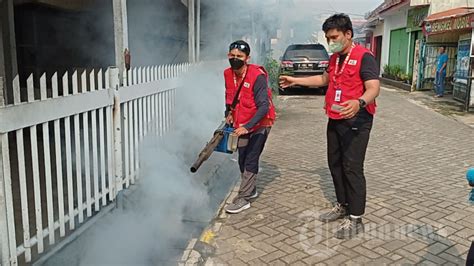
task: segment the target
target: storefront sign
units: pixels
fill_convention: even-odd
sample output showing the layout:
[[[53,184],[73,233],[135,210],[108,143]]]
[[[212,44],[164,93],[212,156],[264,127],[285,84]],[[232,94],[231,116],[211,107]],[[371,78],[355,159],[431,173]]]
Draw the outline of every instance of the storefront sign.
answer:
[[[471,24],[474,20],[473,14],[469,14],[460,17],[445,19],[441,20],[432,22],[424,22],[423,29],[426,35],[430,35],[435,34],[451,31],[461,30],[468,29],[472,28],[472,24]]]
[[[427,16],[428,14],[429,7],[423,7],[419,8],[415,8],[408,11],[407,22],[407,32],[418,31],[422,30],[422,26],[423,22]]]

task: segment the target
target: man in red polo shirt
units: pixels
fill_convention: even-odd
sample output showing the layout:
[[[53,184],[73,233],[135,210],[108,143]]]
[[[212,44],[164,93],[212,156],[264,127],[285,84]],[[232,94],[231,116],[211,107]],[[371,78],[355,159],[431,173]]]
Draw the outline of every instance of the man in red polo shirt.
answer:
[[[365,230],[361,218],[365,211],[366,199],[366,183],[363,168],[366,151],[376,107],[375,99],[379,94],[380,89],[379,76],[379,68],[373,55],[366,49],[353,43],[353,28],[349,17],[344,14],[337,14],[328,18],[324,23],[322,28],[326,35],[330,50],[333,54],[330,59],[329,66],[326,72],[322,75],[298,78],[286,76],[280,77],[280,84],[282,88],[298,85],[309,87],[313,86],[320,87],[328,85],[325,101],[325,110],[329,119],[327,129],[327,142],[328,162],[336,193],[337,202],[332,210],[320,216],[319,219],[324,222],[328,222],[343,219],[335,235],[338,239],[349,239]]]
[[[256,198],[258,194],[256,183],[257,175],[259,171],[259,159],[272,126],[275,119],[275,110],[272,100],[271,91],[268,87],[268,75],[265,69],[261,66],[253,64],[249,64],[250,56],[250,47],[247,42],[240,40],[232,43],[229,47],[228,59],[231,66],[224,71],[226,103],[226,122],[233,125],[235,132],[239,137],[238,143],[239,161],[239,165],[241,173],[241,182],[239,191],[237,196],[230,205],[226,206],[225,210],[229,213],[238,213],[246,209],[250,208],[250,200]]]

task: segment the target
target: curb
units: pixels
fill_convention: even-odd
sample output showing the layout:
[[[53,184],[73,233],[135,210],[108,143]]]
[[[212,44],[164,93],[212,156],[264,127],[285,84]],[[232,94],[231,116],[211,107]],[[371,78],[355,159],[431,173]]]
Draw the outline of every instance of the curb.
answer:
[[[219,221],[225,219],[229,216],[224,210],[224,207],[231,202],[234,197],[238,194],[239,182],[228,192],[228,193],[220,205],[213,218],[209,224],[203,231],[198,239],[194,238],[189,241],[187,247],[184,251],[178,264],[179,266],[200,265],[215,265],[211,257],[215,252],[214,240],[216,235],[220,232],[223,223]]]

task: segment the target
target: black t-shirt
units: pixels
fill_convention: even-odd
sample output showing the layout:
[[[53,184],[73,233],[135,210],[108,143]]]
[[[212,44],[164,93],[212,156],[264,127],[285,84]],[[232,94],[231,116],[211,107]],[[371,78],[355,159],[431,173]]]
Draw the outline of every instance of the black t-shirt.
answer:
[[[362,59],[360,74],[362,81],[374,80],[379,78],[380,70],[376,61],[375,57],[370,53],[365,53]],[[342,65],[347,55],[348,54],[341,54],[339,59],[340,65]]]

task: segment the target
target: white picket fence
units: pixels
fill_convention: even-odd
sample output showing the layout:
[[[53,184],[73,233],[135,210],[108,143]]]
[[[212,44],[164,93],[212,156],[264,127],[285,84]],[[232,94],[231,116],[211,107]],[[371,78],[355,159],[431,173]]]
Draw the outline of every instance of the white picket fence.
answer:
[[[175,100],[175,90],[179,84],[178,76],[189,69],[189,64],[133,68],[124,77],[123,86],[119,86],[119,73],[115,67],[106,70],[66,73],[59,79],[56,72],[50,77],[44,74],[36,81],[32,75],[28,78],[25,88],[21,88],[18,76],[14,81],[14,103],[9,105],[0,102],[0,261],[2,265],[28,264],[69,236],[89,219],[114,201],[119,190],[126,189],[139,178],[140,162],[139,145],[145,136],[151,134],[162,136],[171,127]],[[22,90],[26,90],[27,100],[21,101]]]

